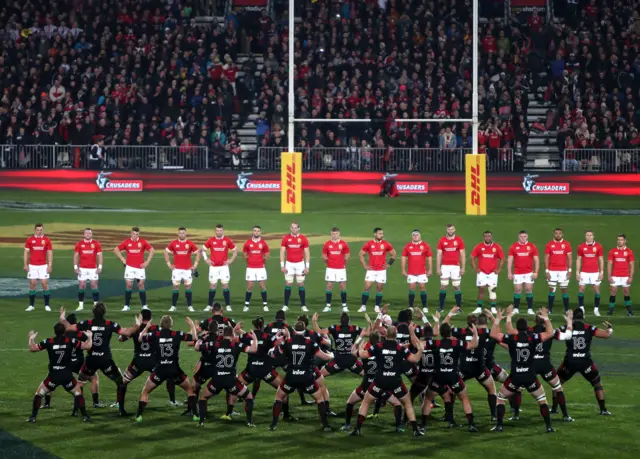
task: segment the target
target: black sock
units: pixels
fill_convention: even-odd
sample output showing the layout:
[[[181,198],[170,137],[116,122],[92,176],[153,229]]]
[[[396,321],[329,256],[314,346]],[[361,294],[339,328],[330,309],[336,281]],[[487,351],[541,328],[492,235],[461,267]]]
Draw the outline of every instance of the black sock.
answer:
[[[420,293],[420,297],[423,309],[427,307],[427,292],[425,291],[421,291]]]
[[[567,312],[569,308],[569,298],[568,294],[564,293],[562,295],[562,299],[563,303],[564,311]]]
[[[200,423],[204,423],[207,413],[207,400],[200,400],[199,399],[198,404]]]
[[[362,292],[361,299],[361,305],[365,307],[366,307],[369,297],[369,292]]]
[[[299,287],[298,290],[299,295],[301,304],[301,306],[306,306],[306,291],[304,287]]]
[[[212,306],[214,302],[216,294],[216,289],[209,289],[208,300],[208,306]]]
[[[447,294],[446,290],[440,290],[439,295],[439,302],[440,310],[444,309],[445,302]]]
[[[132,291],[128,289],[126,289],[125,292],[125,306],[130,306],[132,294]]]
[[[599,308],[600,304],[601,297],[600,294],[595,294],[594,297],[594,306],[595,308]]]
[[[557,394],[554,392],[552,392],[552,407],[551,411],[555,413],[556,412],[557,412],[558,405],[558,401]]]
[[[410,421],[412,428],[413,432],[418,431],[418,425],[416,420],[412,420],[414,421]]]
[[[383,403],[383,401],[381,397],[380,397],[376,399],[376,403],[374,409],[373,415],[378,415],[379,412]]]
[[[282,405],[282,409],[283,417],[287,418],[288,417],[290,416],[289,405],[288,401],[287,403],[283,402]]]
[[[624,299],[624,305],[627,311],[631,311],[631,300],[630,296],[626,296],[625,294]],[[46,304],[48,304],[47,302]]]
[[[300,398],[301,403],[304,404],[306,403],[305,394],[305,393],[302,389],[298,389],[298,393]]]
[[[598,404],[601,411],[607,411],[605,401],[604,399],[597,399]]]
[[[286,306],[288,307],[290,301],[291,293],[291,287],[289,286],[285,286],[284,291],[284,306]]]
[[[319,414],[321,422],[323,426],[327,426],[328,425],[327,416],[328,410],[327,403],[321,403],[317,404]]]
[[[514,397],[513,405],[514,413],[515,416],[519,416],[520,408],[522,400],[522,394],[520,391],[516,391],[513,397]]]
[[[127,386],[126,384],[121,384],[118,388],[117,396],[118,400],[119,409],[120,413],[125,413],[125,405]]]
[[[277,425],[279,418],[280,413],[282,406],[282,402],[278,400],[277,399],[274,403],[272,411],[273,416],[272,421],[272,425]]]
[[[169,397],[169,398],[172,403],[175,403],[176,399],[175,398],[175,382],[173,381],[167,380],[166,387]]]
[[[533,309],[533,294],[531,293],[527,293],[526,296],[526,300],[528,309]]]
[[[345,415],[345,424],[350,424],[353,415],[354,409],[354,404],[348,403],[346,404]]]
[[[35,305],[36,291],[34,290],[30,290],[29,293],[29,303],[32,307]]]
[[[94,303],[97,303],[99,301],[100,297],[99,290],[95,289],[97,290],[93,290],[92,293]]]
[[[245,305],[248,306],[250,302],[252,295],[252,291],[246,291],[245,294]]]
[[[234,410],[234,405],[228,403],[227,406],[227,408],[226,415],[230,417]]]
[[[73,398],[78,400],[77,401],[78,408],[83,416],[86,417],[88,416],[86,409],[86,405],[84,397],[81,393],[80,395],[74,396],[75,397]],[[75,399],[74,401],[74,405],[75,403]]]
[[[44,304],[45,306],[49,306],[50,304],[50,291],[48,290],[44,290],[43,292]]]
[[[453,413],[453,402],[445,402],[445,415],[448,422],[452,423],[454,422]]]
[[[93,404],[98,404],[99,402],[99,393],[95,392],[97,393],[92,393],[92,398]]]
[[[260,390],[261,382],[260,380],[255,380],[252,387],[252,396],[255,398]]]
[[[341,297],[341,301],[343,305],[346,305],[347,301],[347,292],[348,291],[344,290],[340,292]]]
[[[610,295],[609,302],[609,310],[613,310],[615,306],[616,296],[614,295]]]
[[[499,404],[496,409],[497,413],[497,424],[498,426],[502,426],[503,424],[506,408],[504,404]]]
[[[144,290],[139,290],[139,296],[142,307],[143,306],[147,305],[146,291]]]
[[[326,406],[327,412],[328,413],[332,412],[331,411],[330,406],[330,401],[328,400],[324,402]]]
[[[147,402],[141,401],[139,401],[137,413],[137,417],[142,415],[145,408],[147,404]]]
[[[383,296],[382,292],[377,292],[376,295],[375,301],[375,305],[379,307],[382,303]]]
[[[461,307],[462,303],[462,292],[460,291],[455,291],[454,295],[455,299],[456,306]]]
[[[264,305],[268,304],[267,303],[267,290],[261,290],[261,298]]]
[[[578,306],[580,307],[584,307],[584,293],[578,293]]]
[[[549,292],[548,295],[548,310],[552,311],[555,300],[555,292]]]
[[[197,399],[196,399],[195,395],[191,396],[188,396],[187,401],[187,407],[188,411],[193,412],[195,411],[197,403]]]
[[[332,291],[330,290],[326,290],[325,295],[326,305],[330,307],[332,300]]]
[[[540,406],[540,412],[545,422],[545,424],[547,428],[551,427],[551,421],[549,409],[548,405],[546,403],[541,405]]]
[[[190,289],[186,289],[185,292],[185,296],[187,304],[188,307],[192,307],[193,303],[193,297],[192,290]]]
[[[409,308],[413,308],[414,307],[415,299],[415,293],[414,291],[410,291],[408,295]]]
[[[473,413],[467,413],[466,415],[468,422],[469,425],[474,425],[474,417]]]
[[[51,394],[46,394],[44,397],[45,402],[43,403],[46,405],[50,405],[51,401]]]
[[[514,309],[519,309],[521,299],[521,295],[519,294],[514,294],[513,302],[514,306]]]
[[[223,296],[225,303],[226,306],[230,306],[231,305],[230,296],[230,292],[228,288],[224,288],[223,291]]]
[[[424,414],[422,414],[422,427],[425,428],[426,428],[427,424],[428,416]]]
[[[40,394],[36,394],[34,397],[32,405],[32,412],[31,417],[36,417],[40,408],[42,401],[42,397]]]
[[[78,301],[80,302],[84,302],[85,292],[85,290],[83,289],[78,291]]]
[[[402,406],[399,405],[394,407],[394,413],[396,424],[397,427],[401,425],[402,423],[402,417],[403,413]]]
[[[79,402],[77,397],[75,395],[74,398],[74,403],[72,411],[72,416],[76,416],[79,409]],[[119,409],[122,410],[122,408]]]
[[[497,397],[495,394],[489,394],[488,397],[488,402],[490,410],[490,414],[492,418],[497,416],[496,415],[496,411]]]
[[[254,400],[251,398],[245,400],[245,409],[247,420],[247,421],[250,425],[252,422],[252,417],[254,405]]]
[[[356,430],[360,430],[365,421],[365,416],[358,414],[357,419]]]
[[[554,399],[555,400],[557,400],[558,405],[559,405],[563,415],[563,417],[568,417],[568,411],[567,411],[565,395],[563,391],[559,391]]]
[[[179,290],[172,290],[172,296],[171,305],[174,307],[176,307],[179,296]]]

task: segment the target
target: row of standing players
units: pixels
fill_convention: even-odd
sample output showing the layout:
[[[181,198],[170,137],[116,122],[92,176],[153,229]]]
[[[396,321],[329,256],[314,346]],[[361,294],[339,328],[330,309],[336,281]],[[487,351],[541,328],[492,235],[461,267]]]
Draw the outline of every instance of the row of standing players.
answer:
[[[482,312],[487,292],[492,312],[496,312],[498,276],[506,260],[508,278],[514,282],[514,312],[518,315],[522,293],[526,297],[528,315],[534,315],[533,285],[539,274],[540,262],[538,248],[529,241],[527,231],[520,231],[517,242],[510,247],[506,258],[500,245],[494,242],[491,231],[485,231],[481,242],[471,252],[471,264],[476,273],[478,296],[475,313]],[[225,236],[223,226],[217,224],[215,237],[210,238],[201,248],[187,238],[187,230],[182,226],[178,231],[178,238],[169,244],[164,253],[166,263],[172,274],[173,289],[170,312],[176,311],[180,285],[184,284],[188,309],[193,313],[192,281],[202,255],[209,266],[209,296],[206,310],[210,311],[215,300],[217,285],[221,284],[227,312],[232,310],[229,288],[230,274],[229,267],[237,258],[237,247],[231,239]],[[290,225],[290,234],[283,236],[280,252],[281,269],[285,276],[284,311],[288,310],[294,280],[298,286],[302,312],[308,312],[304,282],[310,268],[310,250],[307,238],[300,233],[300,226],[295,222]],[[376,313],[382,303],[388,268],[396,261],[396,251],[384,238],[384,230],[375,227],[372,240],[364,244],[359,253],[360,260],[366,271],[359,312],[366,312],[371,288],[376,283]],[[446,235],[438,241],[436,257],[436,274],[440,277],[439,310],[444,308],[447,288],[451,283],[457,307],[462,307],[461,279],[466,269],[466,254],[464,241],[457,235],[455,226],[450,224],[446,226]],[[140,229],[134,226],[129,237],[113,250],[125,267],[125,304],[122,311],[130,311],[133,284],[137,281],[142,309],[147,308],[145,288],[146,270],[155,251],[147,241],[140,238]],[[547,308],[552,312],[557,288],[561,291],[565,312],[569,309],[568,285],[571,279],[573,256],[571,244],[564,239],[563,229],[558,228],[544,250],[545,275],[549,288]],[[422,240],[420,230],[413,230],[411,241],[404,247],[401,257],[402,272],[409,286],[409,307],[414,307],[417,286],[423,309],[427,313],[427,282],[433,271],[433,258],[430,246]],[[578,247],[576,261],[576,279],[578,283],[578,306],[584,309],[584,290],[590,284],[594,290],[594,314],[599,317],[600,285],[604,277],[604,253],[602,245],[595,241],[594,231],[585,231],[585,242]],[[34,235],[25,244],[24,266],[30,280],[30,311],[34,309],[37,281],[42,283],[45,299],[45,309],[50,311],[48,283],[53,261],[51,241],[44,235],[43,224],[36,224]],[[616,247],[608,251],[607,270],[610,292],[608,315],[613,315],[618,287],[622,287],[627,314],[632,315],[630,289],[635,263],[634,254],[626,245],[626,236],[622,234],[617,237]],[[98,279],[102,269],[102,247],[94,238],[91,229],[86,228],[83,240],[76,245],[74,253],[74,267],[79,279],[78,310],[83,310],[86,282],[90,281],[94,302],[99,301]],[[326,265],[325,279],[327,283],[325,312],[331,311],[333,284],[340,284],[342,309],[347,312],[346,267],[350,254],[349,245],[340,238],[340,230],[335,226],[331,232],[331,239],[323,246],[322,257]],[[268,311],[266,283],[267,273],[265,265],[270,253],[269,245],[261,236],[261,228],[255,225],[251,237],[241,249],[247,265],[244,311],[248,312],[255,281],[260,285],[264,312]]]
[[[106,306],[100,302],[93,307],[93,319],[70,324],[62,307],[59,321],[54,327],[55,337],[35,343],[36,332],[29,332],[29,347],[32,352],[48,350],[50,371],[35,393],[30,421],[34,423],[43,399],[59,386],[74,394],[74,412],[81,410],[84,421],[88,420],[81,386],[101,371],[116,384],[119,413],[126,417],[125,398],[128,384],[144,372],[150,372],[140,396],[135,420],[140,423],[151,392],[165,381],[180,386],[187,394],[187,413],[203,427],[207,414],[207,399],[226,391],[228,409],[223,418],[230,419],[237,398],[244,399],[248,427],[253,427],[253,407],[260,383],[265,382],[276,389],[271,430],[275,429],[282,413],[286,420],[295,420],[289,410],[289,395],[296,391],[311,395],[318,407],[323,430],[329,431],[330,399],[325,377],[347,370],[362,376],[362,381],[347,400],[344,430],[350,430],[355,404],[362,400],[353,434],[359,436],[370,406],[375,403],[378,410],[385,401],[394,406],[397,430],[404,430],[402,408],[415,436],[423,436],[435,396],[443,397],[445,407],[445,421],[455,427],[453,404],[455,398],[461,400],[471,433],[478,431],[464,381],[475,378],[487,391],[491,417],[497,423],[492,430],[502,431],[506,401],[511,399],[516,411],[512,419],[517,419],[521,392],[526,389],[537,401],[548,432],[552,432],[550,410],[538,375],[550,384],[553,392],[554,410],[559,405],[565,422],[574,421],[568,414],[562,384],[579,372],[593,385],[601,415],[608,415],[600,376],[591,356],[591,342],[594,337],[609,338],[613,332],[612,325],[605,321],[606,330],[585,323],[582,308],[567,312],[565,326],[553,329],[546,308],[538,311],[532,328],[525,317],[512,324],[513,305],[506,310],[506,334],[501,331],[501,322],[505,317],[501,309],[495,316],[489,311],[470,315],[464,328],[452,327],[448,320],[459,311],[455,307],[440,324],[440,314],[435,314],[431,325],[418,308],[402,310],[393,324],[384,305],[376,320],[363,329],[350,323],[349,315],[343,312],[339,323],[324,329],[319,326],[317,313],[313,315],[311,331],[307,316],[300,316],[292,328],[285,321],[285,311],[278,311],[275,322],[265,325],[263,317],[254,318],[252,330],[247,333],[230,319],[223,316],[221,304],[215,303],[211,317],[197,324],[187,317],[190,332],[175,331],[171,316],[162,316],[159,325],[152,324],[150,310],[143,310],[133,326],[127,329],[105,318]],[[115,333],[134,341],[134,358],[123,375],[111,357],[110,340]],[[179,365],[180,346],[184,342],[191,344],[202,354],[191,380]],[[566,355],[557,372],[551,362],[550,351],[552,339],[566,341]],[[497,344],[508,349],[512,361],[509,375],[495,363],[494,352]],[[417,420],[412,402],[423,394],[421,424]],[[248,353],[247,367],[239,375],[236,370],[239,354]],[[412,381],[410,391],[403,383],[403,374]],[[317,366],[318,359],[329,362],[321,369]],[[496,393],[494,379],[504,384]],[[424,324],[415,325],[413,315]],[[81,348],[89,352],[83,360]],[[277,372],[282,367],[284,377]]]

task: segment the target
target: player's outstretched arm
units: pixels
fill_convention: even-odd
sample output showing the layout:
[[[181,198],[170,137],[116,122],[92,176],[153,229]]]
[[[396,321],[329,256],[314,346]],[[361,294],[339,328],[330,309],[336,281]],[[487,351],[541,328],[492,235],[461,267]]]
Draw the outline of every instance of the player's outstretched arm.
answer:
[[[246,352],[249,354],[255,354],[258,350],[258,340],[256,335],[254,331],[252,330],[248,333],[251,338],[251,345],[247,348]]]
[[[456,306],[454,306],[447,315],[443,321],[443,324],[448,323],[449,323],[452,317],[456,315],[459,311],[460,309],[460,307]]]
[[[196,340],[198,335],[197,330],[196,324],[195,323],[190,317],[186,317],[186,321],[189,326],[190,330],[190,333],[194,341],[195,340]]]
[[[494,318],[492,327],[490,333],[490,337],[495,340],[499,343],[502,343],[504,335],[501,331],[500,327],[500,323],[503,317],[503,310],[499,310],[497,314]]]
[[[65,327],[66,331],[77,331],[77,324],[71,325],[66,319],[66,312],[64,307],[60,307],[60,313],[59,322],[63,324]]]
[[[607,339],[611,337],[613,333],[612,323],[605,321],[604,324],[607,328],[606,330],[600,329],[596,329],[594,336],[598,338]]]
[[[473,333],[472,340],[468,342],[467,347],[467,349],[472,350],[477,348],[479,343],[477,328],[474,324],[471,324],[470,327]]]
[[[565,332],[560,329],[555,330],[555,336],[554,334],[555,339],[562,341],[567,341],[572,339],[573,321],[573,312],[570,310],[568,310],[564,317],[566,323]]]
[[[325,352],[321,350],[320,350],[314,355],[317,357],[321,359],[321,360],[330,361],[334,359],[334,354],[331,352]]]
[[[139,335],[138,337],[138,341],[139,343],[143,343],[148,334],[150,330],[152,325],[151,322],[148,322],[145,327]]]
[[[81,348],[84,350],[90,350],[92,347],[92,339],[93,333],[89,330],[88,330],[84,332],[85,336],[86,334],[87,340],[83,342]]]
[[[32,352],[38,352],[42,350],[35,342],[35,338],[37,337],[37,332],[33,331],[30,331],[28,336],[29,338],[29,351]]]
[[[312,317],[312,322],[314,329],[315,332],[322,335],[328,335],[330,331],[326,328],[320,328],[317,322],[317,321],[319,317],[318,313],[314,313]]]
[[[549,317],[548,316],[548,311],[546,308],[542,308],[537,314],[544,320],[545,326],[545,331],[540,334],[540,339],[544,342],[554,338],[554,331]]]
[[[421,360],[423,353],[423,347],[422,343],[415,333],[416,325],[414,324],[410,324],[409,329],[411,343],[416,350],[417,348],[417,353],[412,353],[408,355],[407,360],[413,363],[417,363]]]
[[[517,334],[517,330],[513,327],[512,321],[513,309],[513,305],[509,305],[507,308],[506,313],[506,332],[510,334]]]

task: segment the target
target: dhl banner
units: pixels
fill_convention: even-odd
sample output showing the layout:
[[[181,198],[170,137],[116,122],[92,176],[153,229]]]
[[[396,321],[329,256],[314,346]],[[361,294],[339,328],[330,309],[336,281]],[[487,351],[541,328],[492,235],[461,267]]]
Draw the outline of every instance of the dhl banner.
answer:
[[[293,152],[281,153],[281,213],[286,214],[297,214],[302,213],[302,154]]]
[[[482,154],[466,154],[465,190],[466,198],[466,215],[487,215],[487,210],[486,202],[487,196],[486,167],[486,155]]]

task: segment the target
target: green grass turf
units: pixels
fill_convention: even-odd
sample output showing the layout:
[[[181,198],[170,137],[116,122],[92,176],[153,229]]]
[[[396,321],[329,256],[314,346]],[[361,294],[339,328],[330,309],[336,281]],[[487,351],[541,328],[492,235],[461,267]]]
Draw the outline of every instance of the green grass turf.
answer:
[[[576,423],[564,424],[555,416],[556,435],[546,435],[535,402],[525,394],[522,417],[517,423],[507,422],[504,435],[491,434],[485,391],[472,381],[468,384],[480,433],[472,435],[462,429],[453,433],[434,420],[424,439],[394,434],[392,413],[386,408],[378,422],[366,422],[362,438],[351,438],[342,433],[321,433],[315,407],[300,407],[294,394],[292,408],[301,421],[295,425],[282,423],[276,433],[268,433],[274,390],[263,386],[256,403],[256,429],[248,430],[240,418],[229,424],[216,419],[223,411],[223,396],[210,401],[211,421],[200,431],[176,409],[168,407],[164,387],[153,393],[142,426],[116,416],[114,409],[92,410],[93,423],[86,425],[68,416],[72,399],[61,390],[55,392],[52,411],[42,410],[35,425],[24,423],[30,412],[33,393],[46,374],[46,352],[35,355],[27,353],[27,330],[36,329],[40,339],[51,335],[57,313],[44,314],[40,295],[37,300],[38,312],[26,314],[27,297],[0,297],[2,328],[0,339],[0,457],[5,458],[77,457],[86,453],[104,458],[175,458],[206,454],[217,457],[344,457],[364,454],[370,457],[425,455],[436,457],[494,456],[537,457],[636,457],[640,442],[634,433],[640,397],[636,388],[640,371],[640,341],[637,334],[638,319],[625,317],[620,305],[612,321],[616,330],[612,341],[597,340],[593,347],[595,360],[601,371],[612,418],[599,417],[592,389],[579,375],[565,385],[568,407]],[[304,195],[304,214],[295,217],[279,214],[279,195],[243,193],[46,194],[14,191],[0,193],[0,201],[17,201],[30,204],[23,210],[0,209],[0,277],[15,279],[13,287],[27,285],[22,268],[22,245],[37,220],[56,230],[53,239],[55,254],[53,279],[73,279],[71,250],[58,247],[80,240],[84,226],[94,227],[94,237],[105,244],[105,271],[101,278],[103,297],[111,292],[109,316],[128,325],[133,322],[133,313],[122,314],[122,267],[110,252],[113,241],[127,236],[126,226],[140,225],[143,237],[153,228],[151,240],[160,251],[147,271],[148,278],[167,283],[170,274],[160,256],[169,236],[181,225],[210,236],[216,223],[224,223],[226,230],[246,233],[258,223],[266,234],[285,234],[292,219],[300,221],[303,233],[322,236],[314,239],[312,270],[307,281],[307,299],[313,312],[324,307],[324,286],[320,247],[334,224],[341,227],[344,238],[352,238],[352,248],[356,253],[375,225],[384,227],[386,237],[399,251],[410,238],[411,229],[420,228],[424,238],[433,248],[448,222],[456,224],[469,249],[481,240],[483,230],[492,229],[496,241],[508,248],[521,228],[529,230],[531,240],[542,250],[556,226],[564,227],[567,240],[577,247],[586,228],[593,229],[606,249],[611,248],[619,231],[629,234],[629,247],[636,248],[635,233],[640,217],[631,215],[612,216],[580,215],[555,212],[529,213],[522,208],[607,209],[636,210],[638,200],[597,196],[566,196],[490,195],[488,217],[465,217],[462,195],[404,196],[393,201],[372,196]],[[240,259],[232,268],[231,294],[235,309],[231,316],[247,322],[260,311],[258,293],[254,294],[252,314],[241,313],[244,290],[244,265]],[[360,383],[360,378],[345,373],[328,379],[333,409],[341,414],[348,394]],[[398,263],[389,272],[385,295],[395,314],[406,302],[407,288]],[[272,308],[268,320],[282,303],[283,283],[277,259],[278,238],[269,244],[277,250],[269,264],[269,297]],[[358,307],[364,273],[356,258],[349,265],[349,302],[352,312]],[[167,286],[148,290],[149,303],[158,314],[168,308],[172,289]],[[52,292],[52,305],[76,309],[75,287]],[[38,211],[30,207],[38,203],[77,205],[118,210]],[[470,272],[463,281],[465,311],[475,308],[475,276]],[[193,284],[197,310],[203,309],[207,296],[206,268],[201,270],[203,275]],[[131,359],[131,344],[113,342],[114,358],[123,370]],[[507,305],[513,292],[504,272],[497,292],[501,305]],[[128,392],[128,411],[135,411],[136,398],[145,378],[138,378]],[[115,401],[115,387],[102,377],[100,394],[105,403]],[[199,355],[185,348],[181,357],[183,369],[190,372]],[[428,287],[430,308],[436,308],[439,282],[434,277]],[[536,306],[546,305],[546,286],[539,280],[535,286]],[[186,330],[184,299],[182,295],[176,325]],[[338,319],[339,307],[332,314],[321,314],[320,324],[329,325]],[[554,343],[554,363],[559,364],[564,346]],[[293,321],[299,303],[294,290],[289,321]],[[506,352],[498,350],[497,361],[506,365]],[[572,305],[576,302],[576,282],[570,285]],[[152,210],[157,212],[121,213],[130,208]],[[593,295],[586,293],[587,312],[591,312]],[[353,322],[362,324],[362,316],[353,312]],[[605,311],[608,295],[604,284],[603,307]],[[208,315],[200,311],[193,318],[202,319]],[[447,309],[454,302],[451,293],[447,299]],[[553,316],[556,326],[562,323],[559,315]],[[459,422],[465,421],[461,411],[456,412]],[[89,318],[90,311],[84,311],[79,318]],[[103,242],[109,229],[109,245]],[[556,310],[562,309],[558,294]],[[601,324],[589,314],[588,321]],[[340,417],[332,425],[340,427]]]

